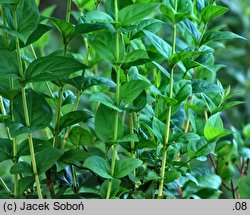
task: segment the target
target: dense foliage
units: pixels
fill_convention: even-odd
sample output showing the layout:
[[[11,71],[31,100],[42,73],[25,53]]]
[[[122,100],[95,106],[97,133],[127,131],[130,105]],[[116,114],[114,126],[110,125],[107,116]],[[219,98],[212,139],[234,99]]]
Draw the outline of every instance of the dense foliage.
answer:
[[[246,40],[249,29],[248,10],[237,1],[229,4],[225,0],[219,3],[214,0],[93,0],[66,0],[65,20],[52,15],[57,5],[53,5],[39,12],[39,1],[31,0],[0,0],[1,9],[0,38],[0,198],[111,198],[132,199],[182,198],[250,198],[250,174],[248,169],[250,154],[250,125],[242,113],[249,111],[243,100],[249,89],[249,78],[244,71],[249,70],[249,62],[243,58],[249,45]],[[239,22],[245,27],[238,30]],[[238,84],[230,87],[236,81],[232,80],[237,78]]]

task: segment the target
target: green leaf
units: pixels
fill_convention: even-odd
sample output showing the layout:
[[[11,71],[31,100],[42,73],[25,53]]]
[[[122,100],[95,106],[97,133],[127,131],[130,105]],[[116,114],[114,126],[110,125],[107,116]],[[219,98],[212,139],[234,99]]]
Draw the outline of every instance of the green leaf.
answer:
[[[164,179],[165,183],[171,183],[172,182],[181,176],[181,173],[176,170],[170,170],[166,172],[165,177],[165,181]]]
[[[243,177],[239,179],[238,185],[239,189],[238,191],[240,194],[240,198],[243,199],[249,199],[250,197],[250,188],[249,190],[250,184],[250,169],[249,169],[246,176]]]
[[[118,14],[118,18],[122,25],[129,25],[133,23],[141,21],[143,19],[151,14],[158,8],[159,4],[155,3],[148,3],[146,4],[136,4],[130,5],[121,9]]]
[[[218,140],[218,139],[231,133],[232,132],[226,131],[223,128],[223,124],[222,120],[220,116],[220,113],[216,113],[210,117],[209,118],[205,125],[204,130],[204,135],[206,139],[210,142],[212,142]]]
[[[110,197],[111,199],[115,197],[119,191],[120,186],[121,182],[121,180],[117,179],[113,179],[112,182],[112,186],[110,194]],[[105,180],[101,186],[100,191],[101,196],[104,200],[106,197],[107,193],[110,180]]]
[[[131,134],[127,135],[123,137],[116,140],[115,142],[121,143],[124,142],[132,142],[130,141],[138,142],[139,140],[137,134]]]
[[[75,60],[71,58],[59,56],[45,56],[47,57],[42,57],[35,60],[28,66],[26,73],[26,81],[28,82],[32,82],[51,81],[66,78],[72,73],[86,68],[86,66]]]
[[[119,112],[122,112],[122,110],[115,105],[115,104],[109,96],[101,92],[94,92],[89,99],[90,102],[98,102],[102,104]]]
[[[226,40],[239,39],[246,40],[245,38],[241,36],[231,32],[225,31],[210,31],[212,32],[207,32],[204,36],[202,40],[201,45],[204,44],[208,44],[208,43],[222,40]]]
[[[155,34],[149,31],[145,30],[143,30],[144,33],[149,40],[159,53],[160,54],[167,59],[169,59],[171,55],[171,49],[172,49],[170,45],[158,36]]]
[[[87,168],[95,173],[100,176],[107,179],[111,179],[113,178],[110,173],[111,171],[109,163],[104,159],[102,157],[96,156],[92,156],[88,158],[84,161],[83,167]]]
[[[52,121],[53,113],[51,108],[45,99],[41,96],[31,89],[27,89],[26,91],[27,103],[28,112],[30,124],[30,128],[33,130],[38,130],[47,127],[50,123]],[[13,113],[15,120],[15,122],[19,123],[23,125],[26,125],[24,112],[22,96],[20,93],[14,100],[13,102],[14,108],[15,106]]]
[[[217,175],[211,174],[209,175],[204,175],[198,178],[199,187],[206,188],[215,189],[215,190],[219,189],[222,182],[221,178]]]
[[[56,27],[61,33],[63,38],[64,43],[67,44],[76,36],[77,36],[76,30],[74,25],[65,21],[65,20],[60,19],[56,18],[52,18],[53,17],[49,18],[49,19]]]
[[[182,80],[174,83],[173,94],[174,95],[173,98],[177,100],[178,100],[178,104],[179,104],[187,98],[192,92],[192,88],[190,82],[191,81],[186,80]]]
[[[51,147],[51,143],[47,140],[38,139],[36,138],[31,139],[33,140],[33,144],[35,153],[36,153],[46,148],[50,148]],[[28,139],[27,139],[23,141],[19,144],[18,145],[17,155],[20,156],[26,156],[30,155],[30,151]]]
[[[70,79],[69,78],[66,82],[77,88],[78,90],[82,90],[83,91],[89,88],[90,87],[97,85],[109,87],[115,87],[116,85],[113,81],[107,78],[95,76],[91,76],[85,77],[81,76],[77,76],[77,77]]]
[[[101,11],[93,10],[95,11],[91,11],[87,13],[86,13],[82,19],[84,19],[84,21],[89,23],[92,22],[107,22],[107,23],[115,21],[113,19],[113,18],[106,13]]]
[[[12,147],[12,141],[8,139],[0,138],[0,162],[7,160],[12,159],[13,150]]]
[[[116,115],[116,111],[105,106],[106,105],[101,104],[98,109],[96,114],[95,121],[95,131],[99,139],[100,138],[102,141],[106,142],[110,142],[114,141],[115,121]],[[120,119],[119,118],[118,125],[118,133],[117,137],[118,139],[122,137],[124,130],[124,126],[122,123]]]
[[[72,149],[65,151],[63,155],[61,156],[59,161],[63,162],[67,164],[74,164],[80,161],[83,161],[88,158],[91,154],[91,153],[78,149]]]
[[[184,20],[190,16],[192,12],[193,5],[191,0],[178,0],[177,5],[177,9],[176,11],[170,0],[167,0],[161,7],[161,11],[171,22],[175,24],[180,22],[180,21]]]
[[[20,178],[18,181],[18,194],[21,195],[28,189],[34,186],[32,185],[35,183],[35,179],[34,176],[25,176],[27,177]]]
[[[33,174],[33,171],[29,163],[25,162],[19,162],[15,164],[11,167],[10,172],[12,174]]]
[[[43,150],[42,150],[36,154],[36,158],[38,173],[39,175],[44,173],[47,170],[52,167],[61,156],[64,153],[58,149],[54,148],[47,148]]]
[[[219,86],[218,85],[208,81],[196,79],[195,79],[191,81],[192,88],[192,92],[195,93],[199,93],[216,92],[220,92],[225,90]]]
[[[124,158],[120,160],[118,160],[116,161],[114,173],[113,177],[116,178],[122,178],[126,176],[134,170],[140,166],[141,166],[143,162],[141,160],[133,158]]]
[[[243,133],[244,137],[249,138],[250,138],[250,123],[246,125],[245,125],[243,129]]]
[[[108,28],[106,24],[104,23],[82,23],[77,25],[76,26],[76,34],[84,34],[97,31],[106,29]]]
[[[18,73],[17,56],[16,52],[12,52],[5,50],[0,50],[0,63],[1,61],[0,68],[0,79],[1,81],[8,80],[10,77],[17,78],[19,77]]]
[[[120,92],[120,96],[121,100],[127,104],[129,104],[139,96],[143,91],[146,87],[150,86],[150,83],[146,82],[147,81],[137,80],[134,80],[127,82],[121,86]]]
[[[204,8],[203,9],[201,13],[201,18],[204,23],[207,23],[211,21],[216,17],[222,15],[228,11],[228,8],[221,6],[213,5],[209,5]]]
[[[27,46],[31,44],[32,44],[37,41],[46,33],[52,29],[52,27],[42,24],[38,24],[37,27],[31,34],[27,40],[28,41],[24,44],[21,43],[20,46],[22,47]]]
[[[17,23],[18,27],[17,31],[21,34],[22,34],[23,38],[20,38],[25,44],[32,33],[37,27],[39,20],[39,13],[35,0],[24,1],[22,0],[19,4],[17,10]]]
[[[62,129],[67,127],[89,119],[93,116],[92,115],[90,112],[86,111],[76,110],[78,111],[73,111],[66,114],[62,116],[59,122],[59,131],[63,130]]]
[[[70,138],[71,143],[79,147],[79,146],[88,145],[92,143],[93,141],[93,136],[90,131],[89,131],[86,129],[79,126],[76,126],[72,128],[69,135],[69,140]]]

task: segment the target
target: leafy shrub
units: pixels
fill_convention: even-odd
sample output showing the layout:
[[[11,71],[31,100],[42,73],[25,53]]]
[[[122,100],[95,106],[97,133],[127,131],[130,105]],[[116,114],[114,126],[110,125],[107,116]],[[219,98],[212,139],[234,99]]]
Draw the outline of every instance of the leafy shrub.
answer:
[[[230,86],[224,87],[217,78],[217,72],[224,68],[214,55],[221,50],[226,40],[246,43],[245,38],[228,30],[215,22],[228,11],[228,7],[217,5],[214,0],[177,0],[89,1],[73,0],[78,11],[72,11],[72,1],[68,0],[64,20],[52,16],[54,5],[39,13],[37,2],[33,0],[0,0],[2,17],[0,41],[0,96],[1,116],[0,163],[6,167],[6,171],[0,171],[1,197],[6,198],[115,198],[127,199],[180,198],[249,198],[248,168],[250,155],[249,142],[249,125],[245,126],[242,134],[234,128],[225,128],[224,123],[223,111],[243,103],[235,99],[238,93],[232,92]],[[76,42],[78,49],[72,50]],[[13,175],[13,179],[8,178],[9,173]],[[54,36],[59,33],[60,37]]]

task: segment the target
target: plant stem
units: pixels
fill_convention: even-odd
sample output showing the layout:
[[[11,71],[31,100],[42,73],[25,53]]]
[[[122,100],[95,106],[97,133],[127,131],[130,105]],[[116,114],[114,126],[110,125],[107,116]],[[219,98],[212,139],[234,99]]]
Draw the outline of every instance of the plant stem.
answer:
[[[115,0],[114,3],[115,14],[116,28],[116,86],[116,105],[119,106],[120,102],[120,66],[118,65],[120,56],[119,55],[119,49],[120,51],[119,42],[119,30],[120,30],[118,26],[118,5],[117,0]],[[114,172],[116,159],[117,151],[117,143],[115,143],[112,147],[112,151],[111,170],[111,174],[113,177]],[[119,118],[119,113],[117,110],[115,117],[115,118],[114,139],[114,143],[117,139],[118,134]],[[110,197],[111,192],[112,188],[112,179],[109,181],[108,188],[106,196],[106,199],[109,199]]]
[[[88,40],[85,38],[84,38],[86,50],[84,60],[84,64],[87,65],[88,63],[90,51],[89,48]],[[72,111],[76,111],[78,108],[80,100],[80,97],[82,93],[82,90],[78,90],[77,93],[76,98],[76,102],[75,100],[74,106]],[[62,142],[61,149],[64,149],[65,146],[71,129],[71,127],[69,126],[66,131]],[[85,69],[83,69],[82,73],[82,77],[83,75],[84,77]]]
[[[162,198],[163,194],[164,181],[165,177],[166,162],[167,156],[167,151],[169,138],[170,132],[170,126],[172,110],[172,106],[171,105],[167,111],[166,124],[165,138],[164,136],[163,150],[162,148],[163,154],[161,168],[161,172],[160,176],[161,178],[159,186],[158,197],[158,198]],[[177,26],[175,23],[173,26],[172,45],[172,55],[175,54],[176,42],[177,30]],[[171,69],[170,75],[169,86],[169,97],[172,98],[173,96],[173,81],[174,65]],[[177,11],[178,1],[176,0],[174,2],[175,11]]]
[[[41,199],[43,198],[40,186],[40,182],[38,173],[34,149],[33,141],[32,137],[32,133],[29,133],[28,136],[28,140],[29,144],[30,152],[32,163],[33,173],[35,177],[36,186],[39,199]],[[23,106],[25,119],[26,126],[29,127],[30,125],[30,121],[29,117],[28,110],[26,95],[25,88],[21,82],[21,89]],[[20,47],[19,40],[16,36],[16,46],[18,65],[19,71],[21,79],[22,82],[24,79],[24,73],[23,69],[21,56],[20,51]],[[14,24],[15,29],[18,30],[17,15],[17,10],[15,9],[13,14]]]
[[[68,0],[67,2],[66,15],[66,20],[65,18],[66,22],[68,22],[69,24],[70,20],[71,6],[72,0]]]
[[[133,113],[130,113],[129,116],[130,134],[133,135],[134,133],[134,122]],[[135,158],[135,142],[132,140],[130,143],[131,150],[131,154],[132,158]],[[134,170],[133,173],[134,176],[136,176],[136,170]]]
[[[0,179],[0,185],[2,185],[2,186],[6,192],[10,193],[10,190],[3,180],[1,176]]]

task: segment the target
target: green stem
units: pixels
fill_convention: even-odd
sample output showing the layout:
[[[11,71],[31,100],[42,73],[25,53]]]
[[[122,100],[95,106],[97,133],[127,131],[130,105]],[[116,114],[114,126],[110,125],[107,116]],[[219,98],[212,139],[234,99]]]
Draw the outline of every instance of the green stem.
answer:
[[[119,27],[117,26],[118,24],[118,5],[117,0],[115,0],[114,3],[115,14],[116,28],[116,85],[117,83],[116,90],[116,105],[119,106],[120,102],[120,66],[118,65],[120,56],[119,55],[119,48],[120,50],[119,43]],[[113,176],[115,166],[117,151],[117,144],[114,144],[112,147],[112,152],[111,171],[111,175]],[[114,142],[117,140],[118,132],[119,112],[116,112],[115,119],[114,138]],[[112,179],[109,181],[108,188],[106,196],[106,199],[109,199],[110,197],[111,192],[112,188]]]
[[[169,139],[170,131],[170,126],[172,110],[172,106],[170,106],[167,112],[166,123],[166,128],[163,146],[163,151],[162,149],[163,155],[162,160],[160,177],[161,177],[160,183],[159,185],[158,198],[162,198],[163,194],[164,181],[165,177],[166,162],[167,156],[167,151]],[[175,54],[176,45],[177,27],[175,23],[173,26],[172,46],[172,55]],[[173,83],[174,65],[171,69],[170,75],[169,86],[169,97],[172,98],[173,96]],[[178,2],[179,1],[175,0],[175,11],[177,11],[177,8]]]
[[[40,186],[40,182],[38,173],[34,149],[33,141],[32,137],[32,133],[29,133],[28,136],[28,140],[29,144],[30,152],[32,163],[33,173],[35,177],[36,186],[39,199],[41,199],[43,198]],[[22,98],[24,113],[26,126],[30,127],[30,121],[28,111],[27,101],[26,96],[25,88],[22,84],[21,86]],[[16,36],[16,46],[18,65],[19,71],[21,79],[21,81],[24,80],[24,74],[21,57],[19,40]],[[17,17],[17,11],[16,8],[13,14],[14,24],[15,29],[18,30]]]
[[[68,22],[69,24],[70,20],[71,6],[72,0],[68,0],[67,2],[66,15],[66,20],[65,18],[66,22]]]
[[[117,148],[117,144],[114,144],[112,147],[112,154],[111,169],[111,174],[113,177],[115,166],[116,156]],[[111,194],[112,188],[112,178],[109,182],[106,196],[106,199],[109,199]]]
[[[134,122],[133,113],[130,113],[129,116],[130,134],[133,135],[134,133]],[[131,150],[131,154],[132,158],[135,158],[136,157],[135,152],[135,142],[132,140],[130,143]],[[133,173],[134,176],[136,176],[136,170],[134,170]]]
[[[84,64],[87,65],[88,63],[90,51],[88,42],[87,38],[84,38],[85,43],[86,51],[84,59]],[[75,100],[74,106],[72,111],[76,111],[78,108],[80,100],[80,95],[81,97],[82,92],[83,91],[79,90],[77,92],[76,98],[76,102]],[[69,126],[66,131],[62,142],[61,149],[64,149],[65,146],[71,129],[71,127]],[[82,73],[82,77],[83,75],[84,77],[85,69],[83,69]]]
[[[1,176],[0,179],[0,185],[2,185],[2,186],[6,192],[10,193],[10,190],[3,180]]]

